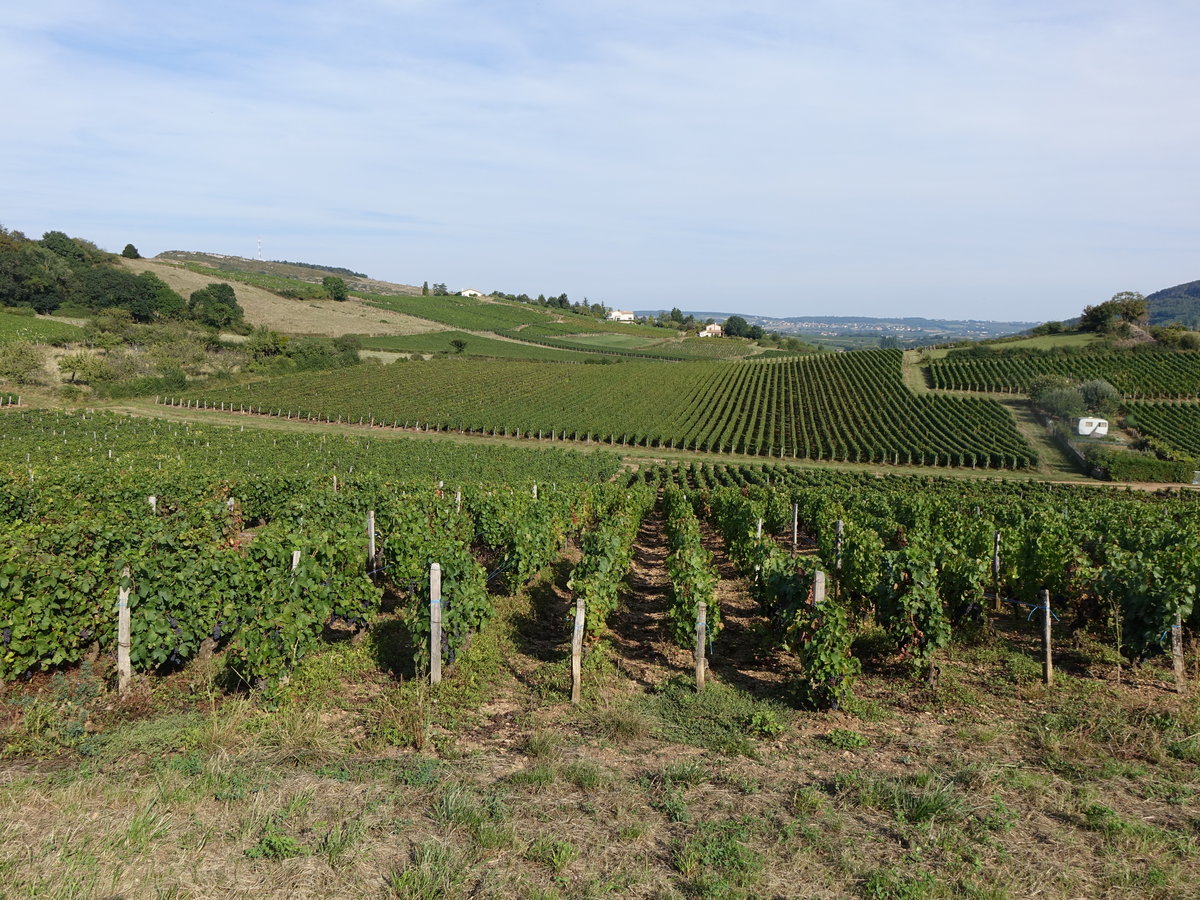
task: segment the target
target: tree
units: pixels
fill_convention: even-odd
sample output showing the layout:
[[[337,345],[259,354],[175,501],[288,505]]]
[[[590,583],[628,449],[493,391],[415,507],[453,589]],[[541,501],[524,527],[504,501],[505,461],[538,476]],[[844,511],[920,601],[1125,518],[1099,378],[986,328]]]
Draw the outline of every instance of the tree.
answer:
[[[1121,322],[1133,324],[1145,322],[1148,317],[1148,302],[1142,294],[1132,291],[1125,291],[1115,294],[1109,301],[1096,305],[1089,305],[1084,309],[1080,319],[1079,330],[1104,333],[1111,331]]]
[[[241,323],[245,313],[237,302],[235,292],[228,283],[210,283],[206,288],[193,292],[189,300],[189,313],[198,321],[215,329]]]
[[[465,340],[457,338],[450,341],[451,347],[455,350],[456,354],[461,354],[465,351],[467,344]]]
[[[745,319],[740,316],[734,315],[727,318],[723,325],[723,330],[725,335],[735,337],[745,337],[749,335],[750,327]]]
[[[335,301],[345,301],[348,297],[347,286],[342,278],[335,276],[327,276],[322,279],[322,285],[328,296]]]
[[[264,328],[259,328],[254,330],[241,347],[256,360],[262,360],[281,355],[285,352],[288,343],[287,339],[275,331]]]
[[[140,259],[141,255],[135,246],[131,243],[127,243],[121,253],[122,257],[132,259]]]
[[[1112,384],[1104,380],[1097,379],[1084,382],[1079,388],[1085,404],[1089,411],[1103,415],[1109,415],[1115,412],[1120,404],[1121,395]]]
[[[429,283],[427,280],[423,282],[422,291],[422,296],[429,296]]]
[[[36,380],[43,364],[43,350],[32,342],[16,341],[0,345],[0,379],[22,384],[30,383]]]
[[[446,283],[434,283],[432,287],[432,294],[436,296],[446,296],[449,294]]]

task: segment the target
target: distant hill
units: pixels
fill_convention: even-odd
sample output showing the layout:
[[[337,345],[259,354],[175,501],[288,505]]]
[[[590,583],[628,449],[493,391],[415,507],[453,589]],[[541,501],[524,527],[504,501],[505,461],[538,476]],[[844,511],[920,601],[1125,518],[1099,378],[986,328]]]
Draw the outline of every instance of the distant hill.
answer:
[[[382,295],[421,295],[420,286],[405,285],[376,280],[344,268],[300,263],[254,259],[211,253],[173,250],[160,253],[154,258],[164,261],[197,264],[224,271],[298,280],[319,285],[323,278],[331,274],[342,277],[349,290]]]
[[[1149,307],[1149,321],[1151,325],[1181,324],[1191,329],[1200,329],[1200,281],[1193,281],[1160,290],[1147,296]]]
[[[943,320],[914,317],[881,318],[856,316],[822,316],[771,317],[742,313],[737,313],[750,324],[787,335],[793,335],[814,343],[849,349],[877,346],[880,338],[893,337],[901,347],[969,340],[985,340],[1026,331],[1038,323],[1031,322],[1004,322],[973,320]],[[706,311],[685,311],[701,321],[710,318],[721,323],[734,313]],[[659,310],[637,311],[637,315],[655,315]]]

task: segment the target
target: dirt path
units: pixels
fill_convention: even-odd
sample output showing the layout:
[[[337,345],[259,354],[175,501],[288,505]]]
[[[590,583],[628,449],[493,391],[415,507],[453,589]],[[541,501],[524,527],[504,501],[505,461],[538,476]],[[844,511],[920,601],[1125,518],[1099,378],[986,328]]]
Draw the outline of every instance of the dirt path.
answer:
[[[695,670],[692,651],[677,646],[668,637],[665,620],[671,585],[665,566],[668,551],[663,519],[655,512],[643,524],[635,544],[635,558],[618,611],[610,621],[612,639],[621,670],[645,689],[653,688],[675,675],[690,675]],[[704,544],[713,554],[719,577],[715,599],[721,611],[722,629],[713,639],[709,665],[711,676],[759,696],[782,697],[796,665],[794,657],[775,648],[767,633],[768,624],[749,592],[749,585],[726,555],[723,541],[712,529],[702,525]]]
[[[631,678],[644,687],[653,687],[665,681],[671,676],[689,671],[692,665],[691,654],[669,642],[664,624],[671,585],[664,566],[668,552],[662,517],[655,511],[643,523],[634,545],[635,555],[618,610],[610,620],[611,635],[619,667]]]
[[[713,645],[710,661],[711,670],[719,679],[756,695],[782,698],[787,690],[787,681],[797,669],[795,657],[780,650],[771,638],[769,624],[751,595],[749,582],[738,574],[736,567],[726,554],[723,541],[712,527],[702,521],[701,528],[704,546],[712,553],[720,577],[715,598],[720,605],[723,626]]]

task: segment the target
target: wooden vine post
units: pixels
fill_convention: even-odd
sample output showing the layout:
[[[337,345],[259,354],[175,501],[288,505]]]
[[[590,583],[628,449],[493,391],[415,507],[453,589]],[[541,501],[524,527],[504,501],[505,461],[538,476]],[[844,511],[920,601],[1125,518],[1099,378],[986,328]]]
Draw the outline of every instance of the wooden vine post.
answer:
[[[824,571],[818,570],[814,572],[812,593],[813,601],[813,606],[818,606],[825,602],[826,588],[826,577]]]
[[[1053,684],[1052,633],[1050,601],[1050,592],[1046,589],[1041,590],[1043,621],[1043,634],[1044,662],[1043,666],[1044,682],[1048,686]]]
[[[792,540],[792,549],[793,555],[796,554],[798,547],[798,503],[793,503],[793,517]]]
[[[129,603],[130,589],[130,571],[127,566],[122,572],[118,595],[117,675],[119,693],[123,695],[128,691],[132,679],[131,658],[131,627]]]
[[[1000,580],[1000,550],[1001,534],[997,530],[994,535],[994,546],[992,560],[992,568],[994,592],[994,611],[998,613],[1001,611]]]
[[[442,675],[441,668],[442,661],[441,654],[442,632],[442,607],[441,566],[437,563],[433,563],[430,569],[430,683],[434,685],[440,684]]]
[[[707,626],[706,619],[707,611],[705,602],[701,601],[697,603],[695,649],[694,653],[695,661],[695,675],[697,692],[703,691],[705,683],[706,665],[706,658]]]
[[[1171,630],[1172,636],[1172,651],[1175,688],[1178,694],[1186,694],[1185,667],[1184,661],[1182,616],[1181,611],[1177,611]]]
[[[373,575],[376,564],[377,553],[376,536],[375,509],[368,510],[367,519],[368,545],[368,573]]]
[[[581,660],[585,621],[585,603],[582,597],[577,596],[571,650],[571,667],[572,679],[571,704],[579,704],[581,697]]]

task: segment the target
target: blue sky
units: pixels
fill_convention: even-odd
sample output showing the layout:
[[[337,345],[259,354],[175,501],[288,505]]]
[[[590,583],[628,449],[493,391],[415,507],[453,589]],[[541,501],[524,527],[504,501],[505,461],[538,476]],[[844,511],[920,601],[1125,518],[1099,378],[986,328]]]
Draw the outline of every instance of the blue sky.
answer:
[[[47,0],[5,13],[0,29],[1,110],[8,126],[0,147],[0,223],[33,235],[59,228],[117,251],[131,240],[146,255],[173,248],[254,256],[261,237],[264,257],[342,265],[393,281],[572,295],[624,308],[718,309],[780,316],[829,314],[1037,320],[1066,317],[1121,290],[1149,291],[1200,277],[1196,210],[1200,196],[1200,63],[1194,51],[1200,8],[1191,2],[1011,2],[841,0],[449,2],[389,0],[175,3]]]

